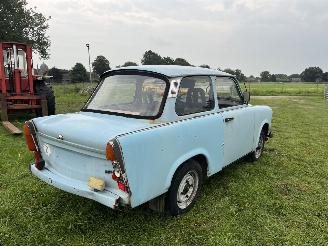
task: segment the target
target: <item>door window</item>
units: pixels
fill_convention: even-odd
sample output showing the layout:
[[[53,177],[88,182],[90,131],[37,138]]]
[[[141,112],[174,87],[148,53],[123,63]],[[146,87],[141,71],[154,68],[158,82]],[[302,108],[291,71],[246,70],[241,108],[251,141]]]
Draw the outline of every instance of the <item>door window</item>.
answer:
[[[226,77],[217,77],[216,80],[216,86],[217,96],[219,108],[224,108],[233,106],[242,105],[243,101],[236,84],[234,80],[230,78]]]
[[[214,109],[214,98],[212,86],[210,77],[206,76],[192,76],[190,77],[186,77],[181,80],[180,86],[177,97],[175,107],[177,115],[181,116],[196,113],[207,111]]]

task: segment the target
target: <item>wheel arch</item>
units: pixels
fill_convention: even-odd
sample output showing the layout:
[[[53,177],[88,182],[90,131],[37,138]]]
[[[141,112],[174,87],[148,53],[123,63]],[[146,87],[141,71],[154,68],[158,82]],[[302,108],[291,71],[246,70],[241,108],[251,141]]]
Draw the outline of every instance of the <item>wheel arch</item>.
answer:
[[[208,172],[210,163],[209,158],[209,154],[204,150],[194,150],[180,157],[172,166],[168,174],[165,184],[166,190],[167,188],[168,190],[171,185],[173,178],[175,174],[187,161],[192,159],[198,162],[200,165],[203,171],[203,177],[204,179],[208,177]]]
[[[261,132],[263,130],[266,136],[268,135],[269,131],[269,123],[267,122],[265,123],[264,123],[261,129]]]
[[[254,144],[254,150],[258,144],[258,141],[260,137],[260,135],[262,131],[263,130],[264,130],[266,135],[269,133],[270,129],[270,124],[268,120],[263,120],[259,127],[257,132],[256,132]]]

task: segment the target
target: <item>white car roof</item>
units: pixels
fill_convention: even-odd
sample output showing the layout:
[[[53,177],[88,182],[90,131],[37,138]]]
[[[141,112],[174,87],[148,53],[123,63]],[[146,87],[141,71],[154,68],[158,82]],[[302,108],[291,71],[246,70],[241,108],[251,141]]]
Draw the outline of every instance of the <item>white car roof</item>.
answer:
[[[126,70],[135,70],[153,72],[158,73],[164,75],[168,77],[180,77],[194,75],[205,75],[224,76],[228,76],[233,77],[233,75],[217,70],[204,68],[200,67],[187,66],[169,65],[143,65],[141,66],[133,66],[123,67],[111,70],[112,71],[121,70],[119,71]]]

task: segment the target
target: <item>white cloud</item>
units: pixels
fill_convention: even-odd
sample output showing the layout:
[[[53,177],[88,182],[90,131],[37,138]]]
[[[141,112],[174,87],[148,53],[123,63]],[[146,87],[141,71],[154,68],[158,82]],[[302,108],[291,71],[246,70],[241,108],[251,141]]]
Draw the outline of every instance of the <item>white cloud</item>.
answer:
[[[112,65],[119,65],[128,60],[139,62],[143,53],[150,48],[163,56],[182,57],[197,65],[206,63],[214,67],[225,67],[240,68],[248,74],[259,74],[262,70],[267,69],[277,73],[292,73],[299,72],[307,66],[314,65],[321,66],[324,70],[328,70],[326,60],[328,36],[325,31],[328,21],[328,1],[324,0],[186,0],[95,0],[91,1],[83,0],[29,0],[30,6],[38,6],[38,10],[47,15],[52,15],[49,34],[52,40],[51,58],[47,63],[51,66],[69,68],[79,61],[87,65],[87,56],[85,43],[90,43],[93,58],[99,54],[105,55],[110,61]]]

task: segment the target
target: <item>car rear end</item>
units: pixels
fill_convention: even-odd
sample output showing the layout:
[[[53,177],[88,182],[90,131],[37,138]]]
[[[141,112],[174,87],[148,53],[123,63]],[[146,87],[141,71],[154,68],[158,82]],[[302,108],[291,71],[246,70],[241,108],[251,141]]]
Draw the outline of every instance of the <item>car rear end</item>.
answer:
[[[120,168],[115,156],[119,156],[119,148],[115,146],[112,141],[108,146],[104,145],[104,150],[78,144],[64,139],[59,135],[57,138],[38,131],[33,121],[28,121],[24,126],[24,132],[29,150],[33,152],[35,157],[35,162],[30,167],[31,172],[36,176],[47,183],[62,190],[84,197],[94,200],[114,209],[120,206],[129,206],[129,200],[130,196],[126,176],[123,181],[123,175],[122,168]],[[106,159],[106,150],[111,152]]]

